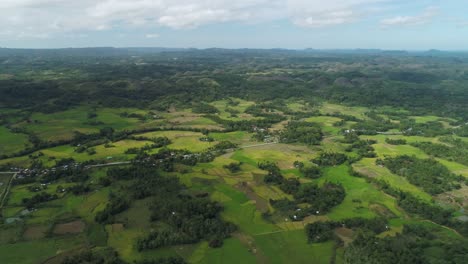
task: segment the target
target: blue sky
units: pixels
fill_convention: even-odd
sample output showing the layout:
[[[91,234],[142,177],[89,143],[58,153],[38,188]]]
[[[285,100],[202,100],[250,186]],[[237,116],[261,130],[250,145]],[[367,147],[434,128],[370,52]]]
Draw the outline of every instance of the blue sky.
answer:
[[[234,48],[315,48],[320,49],[371,48],[421,50],[434,48],[448,50],[468,50],[468,0],[405,0],[207,0],[79,0],[0,0],[0,47],[27,48],[91,47],[100,46],[128,47],[132,46],[147,47],[186,47],[207,48],[211,47]]]

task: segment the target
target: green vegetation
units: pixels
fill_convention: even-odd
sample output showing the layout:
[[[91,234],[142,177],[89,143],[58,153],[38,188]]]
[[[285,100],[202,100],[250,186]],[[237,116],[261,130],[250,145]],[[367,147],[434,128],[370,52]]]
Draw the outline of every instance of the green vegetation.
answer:
[[[78,263],[155,264],[213,263],[465,263],[468,232],[468,160],[468,98],[467,57],[451,58],[445,56],[366,54],[324,54],[312,51],[305,52],[246,50],[174,51],[103,56],[82,55],[83,50],[70,51],[73,55],[61,56],[43,51],[34,54],[8,55],[15,52],[0,50],[0,116],[0,263]]]
[[[387,158],[383,160],[377,160],[376,162],[385,166],[392,172],[408,179],[410,183],[421,187],[430,194],[437,194],[452,190],[461,188],[459,183],[463,177],[452,174],[447,168],[436,161],[431,159],[419,159],[413,156],[399,156],[392,158]]]

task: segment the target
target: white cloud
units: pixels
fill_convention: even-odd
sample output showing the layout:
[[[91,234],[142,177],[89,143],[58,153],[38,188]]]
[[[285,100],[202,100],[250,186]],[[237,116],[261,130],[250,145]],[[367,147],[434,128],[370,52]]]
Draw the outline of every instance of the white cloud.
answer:
[[[177,29],[196,28],[204,25],[228,22],[255,23],[266,21],[275,21],[287,19],[298,26],[312,28],[343,25],[355,22],[367,16],[379,8],[382,3],[392,3],[396,0],[225,0],[100,0],[81,0],[77,1],[65,0],[0,0],[0,33],[11,32],[16,32],[16,37],[24,36],[46,36],[78,34],[115,29],[124,32],[135,29],[149,31],[162,27]],[[433,15],[434,10],[426,10],[423,15],[412,17],[397,17],[381,21],[382,25],[405,24],[416,24],[420,21],[429,20]]]
[[[381,20],[380,25],[385,28],[387,28],[393,26],[412,26],[423,25],[431,22],[433,19],[438,13],[439,9],[435,7],[427,7],[421,14],[413,16],[398,16]]]
[[[151,39],[159,38],[160,35],[155,33],[149,33],[151,34],[146,34],[145,37]]]
[[[333,0],[324,1],[322,0],[288,0],[287,3],[288,11],[292,21],[297,25],[307,27],[319,27],[339,25],[352,23],[363,17],[372,10],[375,4],[387,1],[381,0],[347,0],[349,1]]]

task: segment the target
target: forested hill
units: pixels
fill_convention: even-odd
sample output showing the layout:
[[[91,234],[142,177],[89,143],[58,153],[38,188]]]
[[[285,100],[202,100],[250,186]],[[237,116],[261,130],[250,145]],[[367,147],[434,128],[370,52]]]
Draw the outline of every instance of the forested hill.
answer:
[[[53,50],[1,50],[0,61],[0,263],[37,263],[52,264],[99,263],[130,264],[279,263],[356,264],[379,263],[468,264],[468,58],[454,53],[365,50],[324,51],[193,49],[189,50],[92,48]]]
[[[301,50],[291,49],[248,49],[250,48],[238,49],[210,48],[205,49],[189,48],[144,47],[124,47],[120,48],[110,47],[94,47],[72,48],[46,49],[32,49],[6,48],[0,47],[0,56],[54,56],[58,55],[63,56],[96,56],[100,57],[111,56],[121,56],[141,54],[154,54],[168,52],[182,52],[189,56],[195,55],[197,53],[219,53],[244,54],[248,53],[252,54],[256,53],[265,55],[278,54],[299,55],[303,56],[308,54],[323,55],[323,54],[344,56],[342,55],[370,55],[393,56],[419,56],[442,57],[468,57],[468,51],[443,51],[434,49],[425,51],[388,50],[376,49],[305,49]]]
[[[468,58],[455,53],[435,51],[415,53],[373,50],[335,51],[306,50],[302,51],[284,50],[235,50],[215,49],[199,50],[191,49],[131,48],[124,49],[106,48],[90,48],[86,49],[34,50],[0,49],[0,85],[1,107],[26,107],[43,112],[60,111],[90,100],[105,106],[149,106],[163,109],[172,104],[189,104],[199,101],[210,101],[230,95],[256,101],[261,101],[296,97],[311,101],[324,100],[351,105],[400,107],[426,114],[433,113],[464,120],[468,119],[467,101],[468,97]]]

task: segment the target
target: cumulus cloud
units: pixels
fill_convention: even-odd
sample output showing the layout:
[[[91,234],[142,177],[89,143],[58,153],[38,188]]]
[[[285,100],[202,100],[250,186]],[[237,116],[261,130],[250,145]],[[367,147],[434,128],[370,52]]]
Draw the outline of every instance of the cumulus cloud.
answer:
[[[421,14],[413,16],[398,16],[381,20],[380,23],[382,27],[387,28],[393,26],[412,26],[423,25],[431,22],[434,17],[438,14],[439,9],[435,7],[427,7]]]
[[[10,31],[9,36],[19,36],[32,38],[50,36],[56,34],[79,34],[84,32],[117,29],[126,30],[136,28],[143,30],[152,30],[159,27],[168,27],[174,29],[196,28],[204,25],[228,22],[253,23],[267,21],[288,20],[298,26],[312,28],[341,25],[355,22],[367,16],[371,10],[383,2],[393,2],[389,0],[241,0],[105,0],[98,1],[90,0],[72,1],[68,0],[0,0],[0,35]],[[429,19],[434,11],[428,10],[424,14],[414,17],[399,17],[380,21],[385,25],[411,23],[416,24],[420,21]]]
[[[376,4],[380,2],[386,2],[381,0],[347,0],[349,1],[333,0],[324,1],[322,0],[288,0],[287,4],[290,18],[297,25],[307,27],[320,27],[347,24],[354,22],[365,16],[371,9]]]

